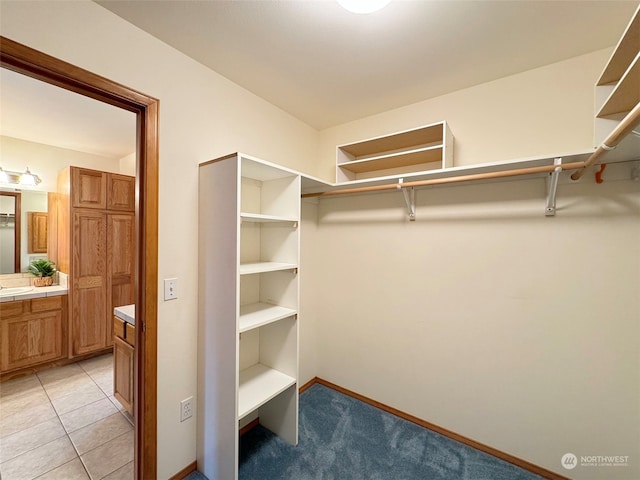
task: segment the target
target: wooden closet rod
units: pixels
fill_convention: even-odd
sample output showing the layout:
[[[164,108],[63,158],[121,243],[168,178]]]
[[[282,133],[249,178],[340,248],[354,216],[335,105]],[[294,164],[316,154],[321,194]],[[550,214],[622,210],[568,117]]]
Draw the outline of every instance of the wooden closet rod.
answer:
[[[586,168],[593,164],[598,158],[608,151],[616,147],[640,122],[640,101],[624,118],[586,161],[584,167],[578,170],[571,175],[571,180],[579,180],[584,173]]]
[[[557,168],[564,170],[574,170],[584,168],[586,162],[575,162],[564,164],[522,168],[502,171],[472,174],[441,178],[372,186],[350,188],[323,192],[302,194],[302,198],[330,196],[336,195],[360,193],[416,187],[454,183],[477,180],[501,178],[526,175],[552,172]]]

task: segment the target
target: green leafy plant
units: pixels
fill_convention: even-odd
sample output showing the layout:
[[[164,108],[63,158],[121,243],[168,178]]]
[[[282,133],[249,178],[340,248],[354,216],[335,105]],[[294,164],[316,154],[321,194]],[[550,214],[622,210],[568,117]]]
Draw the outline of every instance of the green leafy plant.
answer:
[[[56,272],[55,263],[49,260],[45,259],[39,259],[31,262],[28,268],[29,272],[30,273],[37,277],[52,277]]]

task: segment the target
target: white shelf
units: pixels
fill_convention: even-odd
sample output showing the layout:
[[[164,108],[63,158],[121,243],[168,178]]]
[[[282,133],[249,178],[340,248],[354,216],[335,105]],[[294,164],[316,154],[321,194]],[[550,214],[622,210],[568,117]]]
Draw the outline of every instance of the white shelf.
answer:
[[[298,222],[296,218],[276,216],[272,215],[259,214],[253,213],[246,213],[242,212],[241,215],[241,220],[244,221],[258,223],[293,223]]]
[[[297,384],[295,378],[284,374],[278,371],[261,364],[257,364],[244,370],[239,373],[238,412],[238,419],[242,418],[281,393],[291,386]]]
[[[287,270],[292,270],[298,268],[297,264],[286,263],[276,262],[261,262],[257,263],[248,263],[240,265],[239,270],[240,275],[247,275],[261,273],[280,271]]]
[[[596,116],[599,117],[605,117],[631,111],[640,100],[640,53],[638,53],[605,102]]]
[[[240,306],[239,332],[242,333],[268,324],[280,320],[296,315],[297,311],[295,309],[264,303],[256,303],[247,305]]]
[[[238,429],[259,417],[261,425],[292,445],[298,444],[298,390],[299,286],[300,202],[301,177],[299,173],[238,153],[201,164],[199,171],[199,249],[202,258],[199,266],[198,347],[198,397],[214,400],[198,403],[197,454],[198,466],[207,477],[238,480]]]
[[[639,5],[616,47],[595,87],[596,100],[595,105],[594,147],[599,146],[610,135],[623,119],[640,101],[640,7]],[[618,148],[611,152],[607,152],[606,163],[610,162],[613,152],[618,157],[629,160],[638,158],[638,151],[633,139],[629,142],[622,141],[630,146],[626,155],[620,152],[626,149]]]
[[[395,168],[400,163],[405,166],[417,165],[438,162],[437,168],[441,168],[443,147],[440,145],[437,146],[427,147],[404,152],[381,155],[365,159],[339,163],[338,167],[348,170],[355,173],[361,173],[369,171],[375,171]]]
[[[411,172],[446,168],[453,166],[453,137],[445,121],[417,128],[347,144],[337,146],[336,159],[336,183],[342,183],[369,178],[376,178],[380,175]]]

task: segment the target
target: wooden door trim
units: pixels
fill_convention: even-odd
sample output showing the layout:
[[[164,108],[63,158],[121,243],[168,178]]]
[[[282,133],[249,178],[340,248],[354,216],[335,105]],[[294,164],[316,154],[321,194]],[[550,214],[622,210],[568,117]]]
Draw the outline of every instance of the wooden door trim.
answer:
[[[130,111],[137,115],[136,209],[137,270],[136,275],[136,314],[138,327],[136,331],[135,400],[135,472],[138,479],[151,479],[157,477],[157,298],[158,206],[158,125],[159,100],[4,37],[0,37],[0,66],[25,75]]]

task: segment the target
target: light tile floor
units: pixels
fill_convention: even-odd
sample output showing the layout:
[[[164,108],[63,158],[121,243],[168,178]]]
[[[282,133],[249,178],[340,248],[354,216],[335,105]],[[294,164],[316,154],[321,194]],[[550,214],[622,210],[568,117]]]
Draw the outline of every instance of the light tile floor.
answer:
[[[65,366],[42,371],[36,374],[0,383],[0,479],[5,480],[81,480],[133,480],[133,441],[134,437],[133,420],[113,396],[113,362],[112,353]]]

